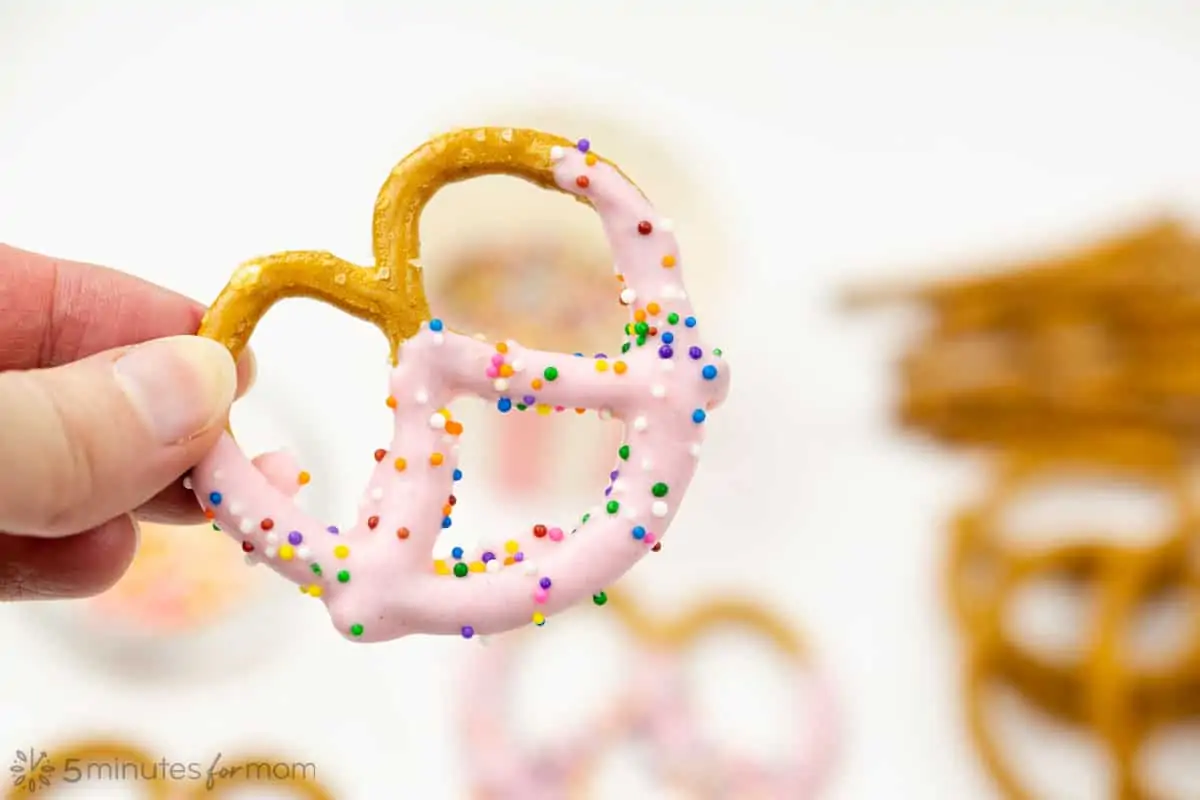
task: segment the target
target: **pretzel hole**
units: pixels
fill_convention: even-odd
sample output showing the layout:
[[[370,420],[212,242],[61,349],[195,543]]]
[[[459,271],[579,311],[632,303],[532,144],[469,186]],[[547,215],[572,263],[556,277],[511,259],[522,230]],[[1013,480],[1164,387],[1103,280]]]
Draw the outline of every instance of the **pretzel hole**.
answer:
[[[540,745],[553,746],[565,737],[574,740],[592,730],[601,719],[612,714],[615,704],[625,700],[625,690],[645,678],[638,673],[635,644],[604,609],[588,605],[569,610],[556,616],[542,628],[521,635],[523,639],[512,658],[506,710],[512,734],[526,752],[536,752]]]
[[[1064,573],[1033,577],[1023,583],[1011,594],[1004,610],[1003,624],[1008,634],[1019,646],[1040,658],[1061,665],[1077,664],[1083,659],[1096,623],[1098,597],[1094,586],[1083,577]]]
[[[756,632],[723,625],[706,633],[688,647],[685,675],[687,696],[693,703],[697,736],[717,748],[763,763],[791,762],[798,752],[807,752],[814,743],[805,741],[815,710],[812,696],[798,687],[809,667],[783,655],[775,643]]]
[[[1196,796],[1197,787],[1200,787],[1200,760],[1196,756],[1200,751],[1200,721],[1165,726],[1147,738],[1138,754],[1138,760],[1145,787],[1153,797],[1174,798],[1187,798]]]
[[[1195,637],[1200,634],[1200,593],[1193,589],[1171,586],[1156,592],[1144,599],[1135,610],[1132,622],[1126,634],[1126,657],[1134,667],[1153,669],[1166,667],[1176,662],[1194,648]]]
[[[1105,746],[1097,737],[1084,729],[1061,722],[1038,709],[1011,686],[994,684],[982,692],[984,723],[993,738],[999,757],[1031,797],[1060,798],[1091,798],[1112,797],[1109,760]]]
[[[1178,521],[1175,498],[1161,487],[1152,483],[1116,477],[1104,478],[1076,475],[1063,471],[1056,474],[1038,477],[1021,488],[1005,505],[997,521],[997,532],[1015,546],[1034,548],[1074,541],[1107,542],[1132,546],[1143,546],[1163,541]],[[1052,532],[1055,536],[1051,542],[1046,535]]]

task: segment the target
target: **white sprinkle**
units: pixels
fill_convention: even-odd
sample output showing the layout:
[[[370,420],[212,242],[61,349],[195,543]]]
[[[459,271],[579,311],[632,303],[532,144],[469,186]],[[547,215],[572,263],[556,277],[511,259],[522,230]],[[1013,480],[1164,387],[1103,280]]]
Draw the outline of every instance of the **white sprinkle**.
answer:
[[[509,387],[509,383],[507,379],[501,378],[494,379],[493,386],[496,392],[505,392]]]
[[[191,490],[193,485],[190,476],[186,476],[183,480],[183,488],[186,490]]]
[[[511,142],[513,138],[513,133],[512,129],[504,129],[501,133],[501,138],[507,142]]]
[[[635,430],[640,432],[645,430],[648,426],[648,422],[644,416],[638,416],[633,422],[633,426]]]
[[[675,366],[675,362],[671,359],[660,359],[659,361],[661,370],[665,372],[669,372],[674,370]]]
[[[515,374],[524,371],[525,367],[525,364],[523,360],[519,358],[515,358],[510,365]]]
[[[653,397],[658,398],[662,398],[666,396],[666,387],[660,384],[656,384],[651,387],[651,393]]]
[[[432,338],[435,345],[442,345],[445,340],[443,334],[439,332],[433,334]]]
[[[552,161],[557,161],[561,160],[564,156],[564,149],[560,146],[552,146],[550,152],[550,157]]]
[[[276,544],[278,541],[278,537],[277,533],[273,532],[268,533],[266,537],[267,542],[271,544]]]
[[[648,458],[644,458],[641,463],[641,468],[645,471],[651,471],[653,468],[653,462]]]
[[[638,518],[638,511],[632,507],[628,507],[624,509],[624,516],[628,519],[632,520]]]
[[[698,442],[692,444],[690,448],[690,452],[693,457],[699,457],[701,453],[701,446]]]
[[[440,413],[435,413],[430,417],[429,422],[430,427],[434,429],[444,429],[446,424],[446,418]]]
[[[428,402],[429,397],[427,391],[423,389],[419,389],[414,395],[414,399],[417,404],[422,405]]]
[[[662,218],[657,222],[657,227],[664,232],[672,232],[674,229],[674,223],[672,219],[666,218]]]
[[[616,494],[625,492],[629,486],[623,478],[619,478],[612,482],[612,493]]]
[[[213,471],[212,476],[213,481],[220,481],[223,479],[224,475],[223,471],[219,469]]]
[[[334,280],[335,284],[340,285],[344,285],[347,281],[347,275],[344,273],[340,273],[334,276]]]
[[[247,518],[242,518],[237,526],[242,534],[249,534],[253,529],[253,523]]]
[[[624,304],[629,305],[635,302],[637,298],[637,293],[631,288],[625,288],[620,294],[620,301]]]
[[[229,513],[234,516],[240,515],[242,511],[242,507],[240,503],[231,503],[228,507]]]
[[[264,550],[264,554],[266,558],[270,559],[275,557],[277,553],[277,549],[273,546],[269,546]]]
[[[482,333],[477,333],[472,337],[477,341],[486,342],[488,338],[485,334],[481,332]]]
[[[606,421],[611,419],[613,415],[612,409],[605,407],[601,407],[597,412],[600,419]]]
[[[491,559],[487,564],[486,568],[486,572],[493,573],[498,572],[501,568],[502,565],[500,559]]]
[[[302,560],[308,561],[311,555],[311,551],[309,547],[305,545],[301,545],[296,551],[296,556]]]
[[[537,574],[537,565],[532,561],[528,561],[523,562],[524,569],[524,573],[527,575],[532,576]]]
[[[651,513],[654,517],[659,518],[665,517],[668,513],[668,506],[666,502],[661,500],[658,500],[652,503]]]
[[[370,495],[372,499],[377,501],[383,498],[383,489],[380,487],[376,487],[371,490]]]

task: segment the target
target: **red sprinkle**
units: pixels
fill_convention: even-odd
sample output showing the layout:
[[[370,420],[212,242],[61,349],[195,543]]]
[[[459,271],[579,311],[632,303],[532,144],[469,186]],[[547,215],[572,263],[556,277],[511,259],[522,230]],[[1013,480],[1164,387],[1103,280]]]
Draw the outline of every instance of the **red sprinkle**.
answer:
[[[648,235],[653,231],[652,224],[648,221],[643,220],[638,223],[637,229],[640,235]]]
[[[401,527],[397,530],[396,534],[399,539],[404,540],[408,538],[410,534],[409,530],[405,527]]]
[[[379,522],[379,516],[370,516],[367,522],[368,528],[372,530],[376,528]]]
[[[248,553],[253,552],[255,548],[251,542],[247,541],[243,541],[241,545],[243,552]]]
[[[448,500],[448,504],[452,506],[457,504],[457,500],[456,498],[453,494],[449,496]]]
[[[662,547],[661,542],[659,542],[654,544],[652,548],[651,548],[653,552],[657,552],[661,551]]]
[[[581,175],[576,178],[576,185],[581,188],[586,188],[589,186],[590,182],[589,178],[585,175]]]
[[[381,462],[386,455],[386,450],[382,449],[376,449],[374,452],[374,460],[377,462]]]
[[[266,518],[261,521],[260,526],[262,530],[267,531],[271,530],[274,526],[274,522],[271,518]]]
[[[538,538],[544,538],[547,534],[547,529],[545,525],[539,524],[534,526],[533,531],[534,536]]]

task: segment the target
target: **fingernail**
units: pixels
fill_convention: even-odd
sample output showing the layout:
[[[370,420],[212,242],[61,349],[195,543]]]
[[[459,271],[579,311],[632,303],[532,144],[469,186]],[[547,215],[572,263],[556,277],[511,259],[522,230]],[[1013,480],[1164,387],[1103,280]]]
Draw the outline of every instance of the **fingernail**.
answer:
[[[163,444],[174,444],[191,438],[223,420],[236,393],[237,373],[234,361],[224,346],[210,339],[193,336],[178,336],[152,341],[132,349],[115,362],[114,369],[117,381],[156,439]]]

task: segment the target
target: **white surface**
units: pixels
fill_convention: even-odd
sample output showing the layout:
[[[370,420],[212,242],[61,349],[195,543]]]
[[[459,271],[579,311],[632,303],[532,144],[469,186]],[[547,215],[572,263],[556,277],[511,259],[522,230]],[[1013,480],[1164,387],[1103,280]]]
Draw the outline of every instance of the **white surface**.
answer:
[[[0,2],[0,241],[121,267],[203,299],[214,296],[237,261],[284,248],[323,248],[366,264],[371,201],[387,169],[412,146],[448,123],[472,124],[471,108],[537,97],[658,124],[719,187],[742,284],[717,332],[738,376],[729,406],[712,418],[710,452],[662,559],[641,569],[656,597],[747,586],[799,615],[843,686],[849,739],[832,797],[990,797],[991,790],[961,737],[955,650],[937,590],[940,525],[966,475],[954,458],[931,458],[886,431],[889,365],[901,329],[881,320],[839,318],[830,300],[839,283],[855,277],[1059,243],[1151,206],[1194,205],[1200,197],[1200,20],[1194,3],[1076,3],[1051,14],[1043,4],[910,3],[895,11],[830,12],[793,2],[741,2],[737,13],[706,11],[716,3],[570,3],[485,4],[443,1],[416,12],[408,3],[223,3],[200,10],[179,5]],[[276,662],[200,689],[121,687],[52,655],[4,608],[8,650],[0,674],[0,747],[43,746],[72,726],[116,724],[166,753],[205,754],[242,744],[282,739],[320,762],[347,797],[461,797],[448,710],[461,642],[416,640],[369,648],[342,644],[313,605],[296,602],[307,636]],[[275,311],[254,340],[264,369],[298,377],[316,352],[322,376],[307,398],[325,413],[373,408],[383,384],[384,344],[373,332],[337,314],[300,305]],[[354,486],[383,430],[384,418],[352,413],[324,420],[338,453],[333,469]],[[1057,797],[1094,797],[1065,765],[1047,778]],[[463,501],[464,524],[481,524],[486,512]]]

